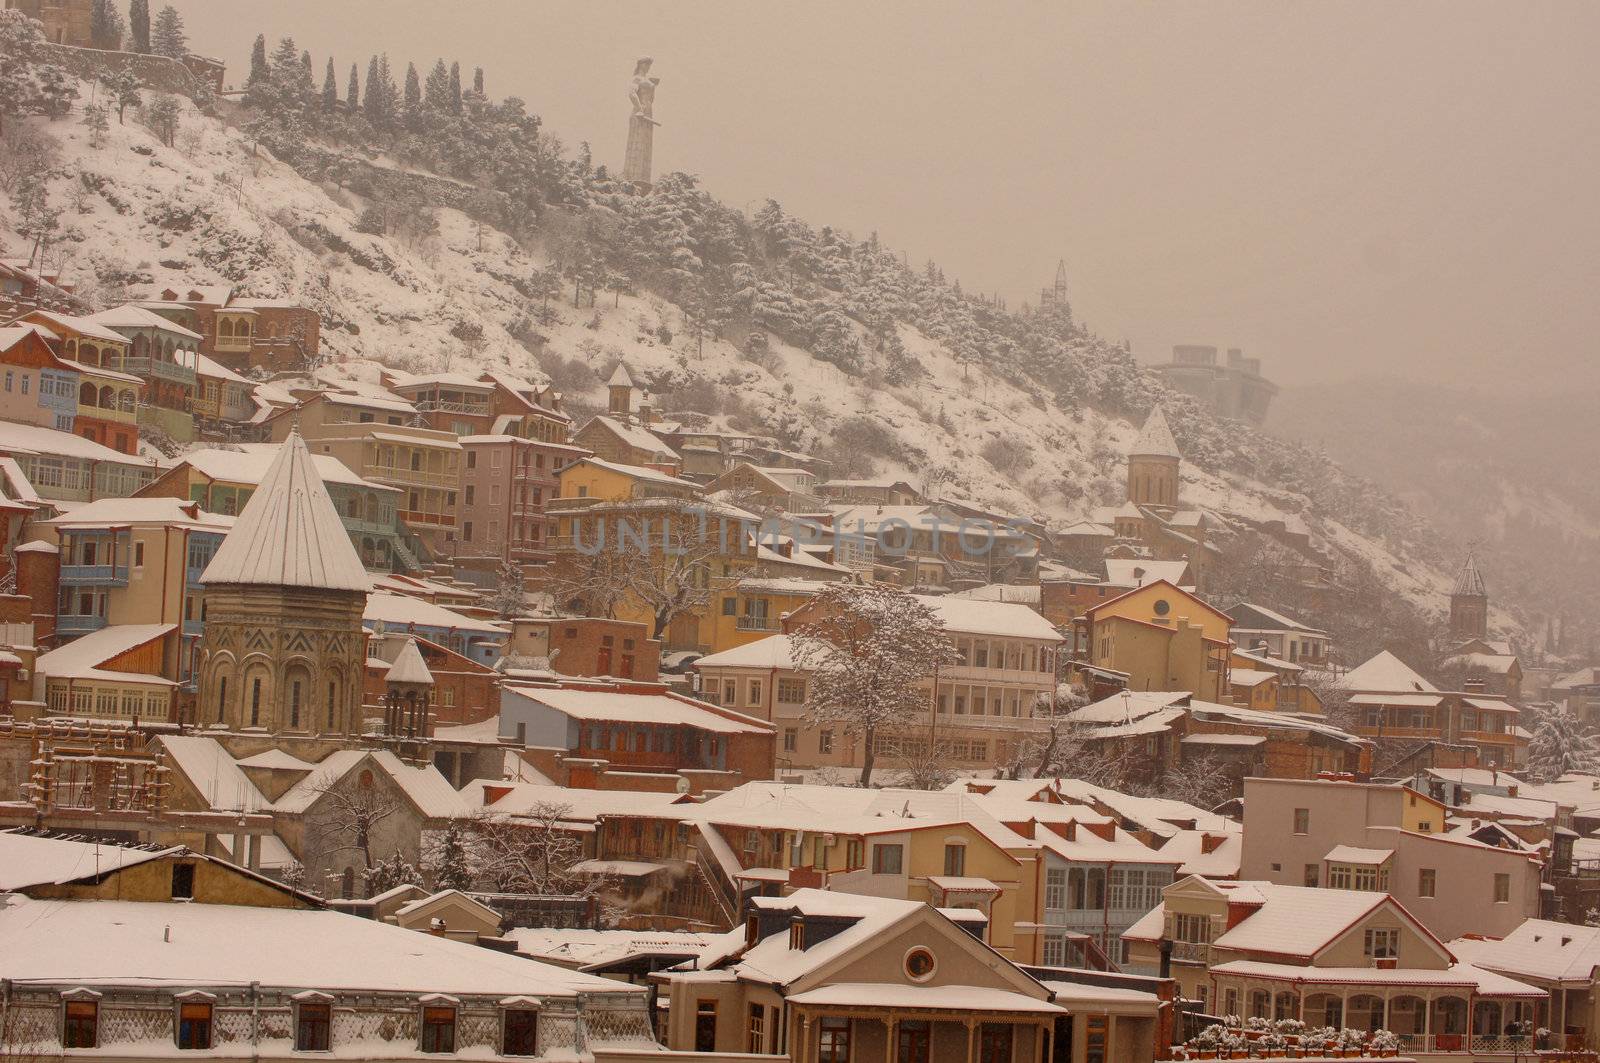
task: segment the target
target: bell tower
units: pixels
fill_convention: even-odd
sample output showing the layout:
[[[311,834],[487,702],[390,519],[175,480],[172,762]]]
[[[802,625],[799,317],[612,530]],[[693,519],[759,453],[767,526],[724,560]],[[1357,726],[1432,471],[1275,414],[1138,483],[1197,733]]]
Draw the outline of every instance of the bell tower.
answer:
[[[1474,639],[1486,639],[1488,634],[1488,597],[1482,575],[1470,553],[1466,559],[1450,596],[1450,631],[1452,639],[1459,642]]]
[[[608,414],[626,423],[632,415],[634,383],[624,364],[619,364],[607,383],[609,396]]]
[[[1160,406],[1155,406],[1128,455],[1127,501],[1137,506],[1166,510],[1177,510],[1181,459],[1176,442]]]

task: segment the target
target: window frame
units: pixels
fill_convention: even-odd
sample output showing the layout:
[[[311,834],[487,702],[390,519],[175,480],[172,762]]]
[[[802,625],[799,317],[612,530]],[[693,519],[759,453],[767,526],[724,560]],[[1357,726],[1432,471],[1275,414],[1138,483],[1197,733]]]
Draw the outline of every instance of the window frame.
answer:
[[[453,1001],[424,999],[419,1006],[418,1049],[420,1053],[440,1055],[456,1053],[457,1029],[459,1022],[459,1004]],[[447,1031],[448,1045],[440,1048],[439,1031]],[[439,1021],[438,1015],[449,1012],[448,1022]]]

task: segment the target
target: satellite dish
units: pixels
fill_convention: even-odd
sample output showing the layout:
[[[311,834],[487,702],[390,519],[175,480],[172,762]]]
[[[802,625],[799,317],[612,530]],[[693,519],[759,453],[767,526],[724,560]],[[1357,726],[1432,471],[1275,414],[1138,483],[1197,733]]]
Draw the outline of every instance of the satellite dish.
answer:
[[[676,792],[680,795],[688,794],[690,790],[690,782],[686,777],[679,776],[675,785]]]

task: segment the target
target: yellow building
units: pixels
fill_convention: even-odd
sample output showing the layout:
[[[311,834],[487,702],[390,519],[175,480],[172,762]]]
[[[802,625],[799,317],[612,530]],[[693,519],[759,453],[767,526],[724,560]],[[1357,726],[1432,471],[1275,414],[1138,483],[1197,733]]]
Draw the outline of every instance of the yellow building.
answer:
[[[781,620],[787,614],[799,608],[827,584],[817,580],[790,578],[758,578],[741,579],[717,592],[712,603],[709,632],[709,652],[714,654],[759,640],[781,631]]]
[[[1075,658],[1079,663],[1124,674],[1129,690],[1184,690],[1206,701],[1221,702],[1231,699],[1229,672],[1231,620],[1222,612],[1166,580],[1157,580],[1085,610],[1074,622]]]

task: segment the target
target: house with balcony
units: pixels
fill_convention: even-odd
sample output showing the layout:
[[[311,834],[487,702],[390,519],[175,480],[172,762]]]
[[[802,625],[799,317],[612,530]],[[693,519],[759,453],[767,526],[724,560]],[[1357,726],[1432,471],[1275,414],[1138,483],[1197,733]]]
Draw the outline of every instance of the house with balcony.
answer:
[[[73,431],[77,403],[79,375],[76,366],[55,355],[51,343],[54,335],[40,325],[13,325],[0,328],[0,406],[0,419],[69,432]]]
[[[488,434],[493,426],[492,396],[497,386],[493,380],[483,380],[469,373],[449,372],[413,374],[390,370],[384,374],[384,384],[396,394],[412,404],[428,427],[462,436]]]
[[[253,418],[256,408],[253,398],[255,383],[202,353],[197,358],[197,389],[193,404],[193,411],[197,427],[202,435],[225,438],[235,434]]]
[[[104,499],[78,506],[39,525],[57,535],[60,551],[60,596],[56,622],[57,639],[62,642],[115,625],[180,624],[177,657],[167,675],[192,691],[204,614],[199,576],[233,524],[233,517],[204,511],[196,502],[158,497]]]
[[[1492,694],[1481,688],[1458,691],[1441,690],[1387,649],[1336,679],[1336,686],[1348,694],[1348,703],[1359,712],[1355,731],[1379,744],[1392,760],[1431,744],[1465,746],[1473,750],[1479,766],[1512,769],[1525,762],[1529,737],[1520,725],[1521,709],[1503,695]]]
[[[39,329],[65,367],[52,373],[46,389],[51,398],[51,421],[30,421],[81,435],[125,454],[137,453],[138,412],[148,391],[145,381],[125,367],[131,345],[127,337],[87,317],[37,310],[19,320]],[[71,391],[67,394],[67,375],[71,375]]]
[[[44,703],[48,714],[94,720],[163,722],[177,720],[180,684],[175,679],[184,652],[178,623],[126,624],[99,628],[39,656],[34,665],[34,699]]]
[[[401,524],[420,540],[429,556],[453,553],[458,524],[457,511],[463,449],[455,434],[410,424],[417,413],[408,401],[322,391],[293,408],[276,414],[267,421],[272,441],[283,443],[299,417],[299,430],[313,455],[331,455],[364,479],[399,490],[396,509]]]
[[[1530,919],[1501,936],[1472,934],[1449,941],[1449,949],[1473,965],[1546,990],[1548,997],[1539,1001],[1533,1021],[1538,1029],[1552,1030],[1553,1040],[1545,1047],[1559,1051],[1596,1051],[1600,1046],[1600,928],[1542,919]]]
[[[320,318],[316,311],[287,299],[241,297],[228,285],[203,285],[186,288],[169,288],[157,293],[158,297],[138,304],[201,335],[200,353],[236,371],[259,367],[275,371],[303,370],[320,352]]]
[[[492,573],[499,563],[544,564],[550,561],[555,522],[545,508],[561,489],[557,471],[588,454],[582,448],[563,443],[542,441],[511,434],[468,435],[458,440],[463,448],[456,559],[458,565],[473,565]]]
[[[1232,619],[1193,594],[1161,578],[1086,608],[1073,621],[1073,660],[1080,664],[1125,675],[1127,689],[1188,691],[1205,701],[1220,702],[1232,696],[1228,676]]]
[[[1168,964],[1184,998],[1198,1003],[1204,1013],[1302,1021],[1309,1026],[1391,1031],[1400,1036],[1403,1054],[1437,1054],[1462,1060],[1512,1056],[1532,1049],[1531,1020],[1545,991],[1463,960],[1389,894],[1279,885],[1258,881],[1214,882],[1190,875],[1163,890],[1161,903],[1124,934],[1130,955],[1141,968]]]
[[[126,338],[130,344],[118,369],[144,381],[145,386],[138,412],[138,423],[162,430],[178,442],[191,442],[195,437],[193,405],[198,389],[197,370],[201,335],[137,305],[130,304],[89,315],[88,320]]]
[[[782,619],[802,605],[826,586],[826,581],[801,578],[771,578],[754,576],[740,579],[715,592],[711,605],[711,621],[708,640],[710,653],[715,654],[760,640],[782,631]]]
[[[1244,781],[1245,827],[1240,876],[1287,885],[1319,885],[1329,889],[1390,894],[1439,938],[1447,940],[1471,933],[1495,936],[1507,934],[1528,919],[1544,916],[1543,862],[1539,852],[1491,844],[1451,829],[1446,804],[1408,786],[1350,781],[1249,778]]]
[[[727,789],[751,780],[771,778],[773,761],[773,727],[756,718],[671,692],[664,684],[573,679],[548,682],[526,681],[508,682],[501,688],[500,734],[546,755],[536,766],[551,778],[570,786],[589,786],[597,766],[684,778],[693,791]]]
[[[1241,601],[1225,611],[1233,622],[1232,634],[1237,645],[1243,649],[1284,660],[1292,664],[1303,664],[1316,668],[1325,668],[1332,657],[1332,641],[1327,632],[1309,626],[1281,612],[1253,603]]]
[[[149,483],[166,467],[159,460],[136,457],[107,447],[83,436],[28,424],[0,421],[0,454],[14,459],[22,475],[39,498],[55,501],[85,502],[108,497],[127,497]]]
[[[366,480],[330,454],[313,454],[313,461],[366,568],[381,571],[422,569],[428,558],[421,545],[399,522],[397,505],[402,493],[399,488]],[[187,452],[174,466],[137,493],[138,497],[174,497],[198,503],[203,510],[228,516],[240,513],[261,482],[282,444],[249,442],[228,450],[210,448]]]

